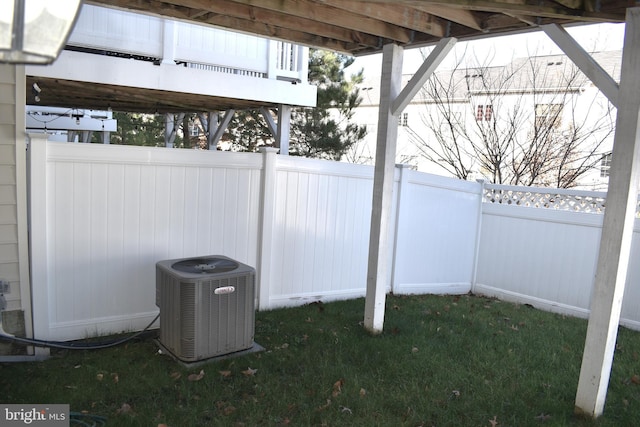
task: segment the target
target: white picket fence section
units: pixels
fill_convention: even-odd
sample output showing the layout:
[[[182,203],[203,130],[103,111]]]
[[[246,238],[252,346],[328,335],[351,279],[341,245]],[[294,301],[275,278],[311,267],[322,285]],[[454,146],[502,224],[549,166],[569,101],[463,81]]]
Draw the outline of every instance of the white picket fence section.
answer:
[[[359,297],[365,295],[373,174],[372,167],[276,155],[272,148],[260,154],[58,143],[33,138],[29,146],[32,274],[35,337],[46,339],[75,339],[100,334],[141,329],[155,317],[155,263],[160,260],[220,254],[256,267],[258,273],[257,306],[262,310],[311,302]],[[398,166],[396,172],[394,218],[391,232],[395,243],[387,258],[390,265],[387,290],[400,294],[425,293],[481,293],[571,315],[587,315],[603,215],[502,203],[490,203],[484,195],[491,186],[429,175]],[[631,262],[622,323],[640,330],[640,263]],[[638,259],[640,240],[636,229],[632,257]]]

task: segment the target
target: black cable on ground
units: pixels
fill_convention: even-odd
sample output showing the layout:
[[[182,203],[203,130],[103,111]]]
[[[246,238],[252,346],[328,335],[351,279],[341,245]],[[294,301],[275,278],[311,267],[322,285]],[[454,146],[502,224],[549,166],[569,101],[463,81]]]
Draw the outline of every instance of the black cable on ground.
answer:
[[[70,425],[77,425],[89,427],[97,427],[106,425],[107,418],[102,416],[88,414],[84,414],[79,412],[70,412]]]
[[[0,333],[0,339],[3,340],[25,344],[42,347],[71,350],[89,350],[102,349],[114,347],[130,341],[137,338],[148,331],[151,326],[157,321],[160,315],[158,314],[144,329],[130,336],[116,340],[90,343],[51,341],[37,339],[17,337]]]

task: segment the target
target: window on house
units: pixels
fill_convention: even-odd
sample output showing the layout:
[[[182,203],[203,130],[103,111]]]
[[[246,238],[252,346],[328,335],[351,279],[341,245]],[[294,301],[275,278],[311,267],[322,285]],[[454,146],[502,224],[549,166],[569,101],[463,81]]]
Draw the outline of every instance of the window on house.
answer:
[[[491,121],[493,117],[493,110],[492,105],[478,105],[476,111],[476,120],[479,121]]]
[[[557,128],[561,125],[562,113],[563,104],[535,104],[535,116],[536,126],[539,128],[544,127],[553,128]]]
[[[600,177],[605,178],[609,177],[612,154],[608,153],[609,154],[604,155],[601,160],[600,163]]]
[[[492,106],[493,105],[486,105],[485,108],[484,117],[485,121],[491,121],[493,113]]]
[[[195,137],[199,136],[200,132],[200,130],[199,126],[195,125],[190,125],[189,128],[189,133],[191,137]]]
[[[398,122],[399,126],[408,126],[408,113],[402,113],[399,117],[398,119],[399,123]]]

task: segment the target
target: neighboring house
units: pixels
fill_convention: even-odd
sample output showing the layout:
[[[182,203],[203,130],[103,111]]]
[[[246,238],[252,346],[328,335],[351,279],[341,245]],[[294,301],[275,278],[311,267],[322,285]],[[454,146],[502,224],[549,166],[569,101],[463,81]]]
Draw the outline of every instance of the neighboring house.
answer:
[[[606,190],[615,122],[615,111],[606,98],[563,54],[514,59],[510,64],[497,67],[473,67],[439,71],[426,83],[423,89],[398,117],[398,145],[396,162],[408,164],[416,170],[447,176],[456,176],[446,161],[439,141],[452,142],[451,135],[456,133],[461,150],[460,162],[469,169],[466,179],[494,180],[490,172],[483,167],[467,140],[482,144],[481,138],[518,138],[519,144],[526,140],[530,145],[537,137],[538,143],[550,141],[570,141],[580,148],[572,148],[571,156],[575,159],[587,152],[591,155],[591,166],[587,172],[581,175],[574,187],[595,190]],[[379,77],[365,75],[365,80],[360,86],[362,103],[356,110],[354,121],[367,126],[368,132],[364,143],[355,148],[347,160],[360,163],[373,163],[375,148],[379,94]],[[621,50],[593,53],[594,58],[614,79],[619,80]],[[404,75],[403,85],[410,80],[411,75]],[[520,181],[516,184],[527,185],[532,184]]]

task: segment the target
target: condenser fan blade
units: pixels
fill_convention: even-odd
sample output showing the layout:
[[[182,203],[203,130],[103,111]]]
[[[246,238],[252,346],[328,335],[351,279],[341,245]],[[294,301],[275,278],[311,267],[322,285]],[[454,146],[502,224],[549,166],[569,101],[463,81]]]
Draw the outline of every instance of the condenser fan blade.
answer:
[[[195,274],[207,274],[228,272],[238,268],[238,263],[228,259],[220,258],[195,258],[177,262],[172,265],[173,269],[183,272]]]

